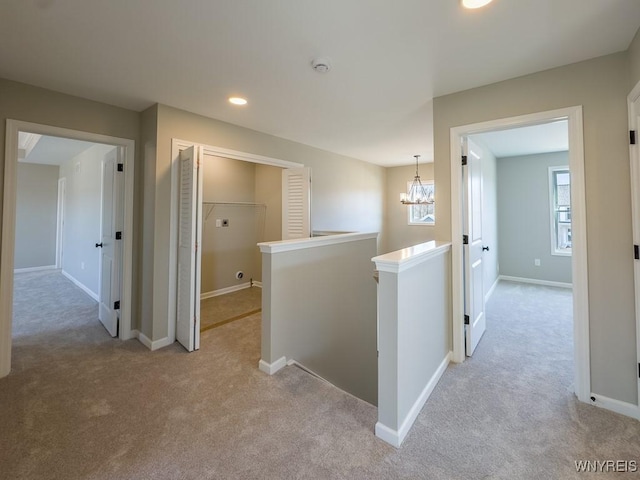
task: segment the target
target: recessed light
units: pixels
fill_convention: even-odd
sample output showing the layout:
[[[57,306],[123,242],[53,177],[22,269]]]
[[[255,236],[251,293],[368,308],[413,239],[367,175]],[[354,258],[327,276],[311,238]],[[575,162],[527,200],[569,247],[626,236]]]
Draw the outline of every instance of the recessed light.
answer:
[[[475,9],[483,7],[490,3],[491,3],[492,0],[462,0],[462,3],[465,8],[471,9]]]
[[[229,100],[229,102],[235,105],[245,105],[247,104],[247,100],[245,98],[239,97],[231,97],[227,100]]]

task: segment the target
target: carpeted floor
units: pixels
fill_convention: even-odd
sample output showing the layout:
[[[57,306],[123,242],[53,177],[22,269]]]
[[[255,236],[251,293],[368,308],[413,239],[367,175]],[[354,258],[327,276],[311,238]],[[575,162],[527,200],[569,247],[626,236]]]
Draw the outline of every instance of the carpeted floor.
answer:
[[[261,311],[262,288],[256,287],[251,287],[226,294],[205,299],[201,301],[201,332],[230,322],[238,320]]]
[[[472,360],[449,367],[400,450],[396,450],[373,435],[376,409],[291,366],[270,377],[256,369],[260,354],[260,318],[257,314],[202,333],[201,350],[188,355],[178,344],[151,353],[136,340],[124,342],[110,338],[96,319],[79,308],[77,315],[67,309],[63,329],[45,327],[41,322],[61,322],[46,313],[41,320],[16,318],[12,373],[0,381],[0,478],[14,479],[399,479],[542,479],[607,478],[607,475],[576,474],[574,460],[640,460],[640,422],[577,402],[571,392],[570,296],[565,290],[503,282],[498,288],[487,306],[489,328]],[[47,303],[29,311],[52,312],[60,296],[53,294]],[[636,478],[631,473],[614,478]]]

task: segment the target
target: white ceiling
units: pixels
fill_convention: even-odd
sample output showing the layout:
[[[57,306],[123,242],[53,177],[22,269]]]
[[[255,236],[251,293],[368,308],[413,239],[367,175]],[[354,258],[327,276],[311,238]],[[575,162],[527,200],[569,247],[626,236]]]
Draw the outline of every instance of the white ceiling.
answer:
[[[485,9],[470,11],[462,9],[458,0],[117,0],[101,1],[71,0],[1,0],[0,9],[0,76],[140,111],[157,102],[382,165],[410,164],[415,153],[432,160],[432,97],[437,96],[627,49],[640,23],[640,0],[496,0]],[[309,65],[315,56],[329,57],[332,68],[328,74],[317,74]],[[250,104],[240,108],[227,104],[228,95],[246,95]]]
[[[568,150],[568,124],[566,120],[524,127],[515,128],[472,135],[471,138],[478,140],[491,151],[496,158],[512,157],[526,155],[555,152]]]
[[[22,162],[50,165],[59,165],[92,147],[94,143],[49,136],[41,136],[33,148]],[[20,131],[20,137],[25,135]],[[21,137],[19,143],[23,142]]]

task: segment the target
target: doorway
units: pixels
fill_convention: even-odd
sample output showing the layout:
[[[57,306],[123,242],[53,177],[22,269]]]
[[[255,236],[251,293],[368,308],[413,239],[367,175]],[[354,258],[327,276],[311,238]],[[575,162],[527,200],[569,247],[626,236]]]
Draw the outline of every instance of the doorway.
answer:
[[[463,138],[472,135],[495,130],[519,127],[556,121],[562,119],[567,119],[569,138],[569,167],[571,172],[572,236],[573,324],[575,370],[574,381],[575,393],[581,401],[588,402],[590,395],[589,349],[588,292],[586,253],[586,220],[583,143],[582,132],[582,107],[572,107],[552,111],[509,118],[452,128],[450,137],[451,155],[452,246],[452,276],[453,360],[458,363],[465,360],[465,312],[464,291],[465,277],[464,273],[463,234],[464,215],[463,206],[463,173],[461,157],[461,147]]]
[[[176,226],[171,248],[170,277],[173,292],[169,298],[169,339],[180,343],[189,351],[198,350],[201,331],[244,317],[261,309],[260,294],[255,292],[261,285],[261,257],[257,248],[258,241],[281,240],[282,224],[287,222],[279,216],[283,209],[282,170],[301,166],[293,163],[256,155],[182,141],[173,139],[172,200],[171,223]],[[270,221],[269,217],[279,217],[279,221]]]
[[[35,136],[50,137],[105,145],[106,149],[114,152],[114,159],[118,157],[117,164],[113,161],[113,168],[120,171],[122,188],[118,190],[115,186],[113,201],[119,202],[119,209],[123,212],[119,220],[112,222],[114,238],[117,226],[120,244],[116,248],[120,249],[122,254],[121,269],[112,261],[113,273],[112,280],[118,282],[113,291],[120,292],[119,305],[109,301],[109,309],[117,318],[119,325],[118,337],[124,340],[132,338],[131,319],[132,243],[133,207],[133,161],[135,144],[133,140],[124,139],[13,120],[7,120],[6,150],[4,178],[3,233],[0,271],[3,287],[0,293],[2,308],[0,320],[0,345],[2,349],[0,359],[0,375],[7,374],[10,370],[11,352],[11,326],[13,315],[13,284],[14,268],[21,259],[15,256],[20,253],[22,245],[16,246],[16,227],[17,185],[20,150],[20,132],[27,132]],[[58,253],[59,243],[65,239],[57,230],[57,219],[53,219],[54,231],[50,249],[52,254],[50,265],[54,269],[60,259]],[[95,286],[86,288],[100,297],[100,293],[105,282],[105,262],[98,261],[98,278]],[[51,201],[53,210],[58,213],[61,199],[57,191]],[[92,239],[91,247],[94,253],[98,248],[94,244],[104,243],[100,237]],[[88,265],[79,260],[79,271],[87,270]],[[107,234],[104,221],[100,228],[102,234]],[[69,191],[68,180],[65,184],[65,192]],[[63,212],[68,217],[69,212],[67,207]],[[74,165],[70,167],[75,171],[78,166]],[[67,240],[74,236],[67,234]],[[26,235],[33,239],[36,235]],[[104,211],[104,204],[99,208]],[[58,185],[57,177],[54,184]]]

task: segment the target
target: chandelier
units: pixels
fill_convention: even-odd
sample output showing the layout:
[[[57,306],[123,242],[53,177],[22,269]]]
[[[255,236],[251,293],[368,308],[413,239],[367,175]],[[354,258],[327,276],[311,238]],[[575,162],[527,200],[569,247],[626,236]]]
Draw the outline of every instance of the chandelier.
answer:
[[[407,205],[428,204],[432,204],[435,202],[432,194],[427,192],[421,181],[418,170],[418,160],[421,155],[414,155],[416,162],[416,173],[412,183],[407,193],[401,194],[401,203]]]

